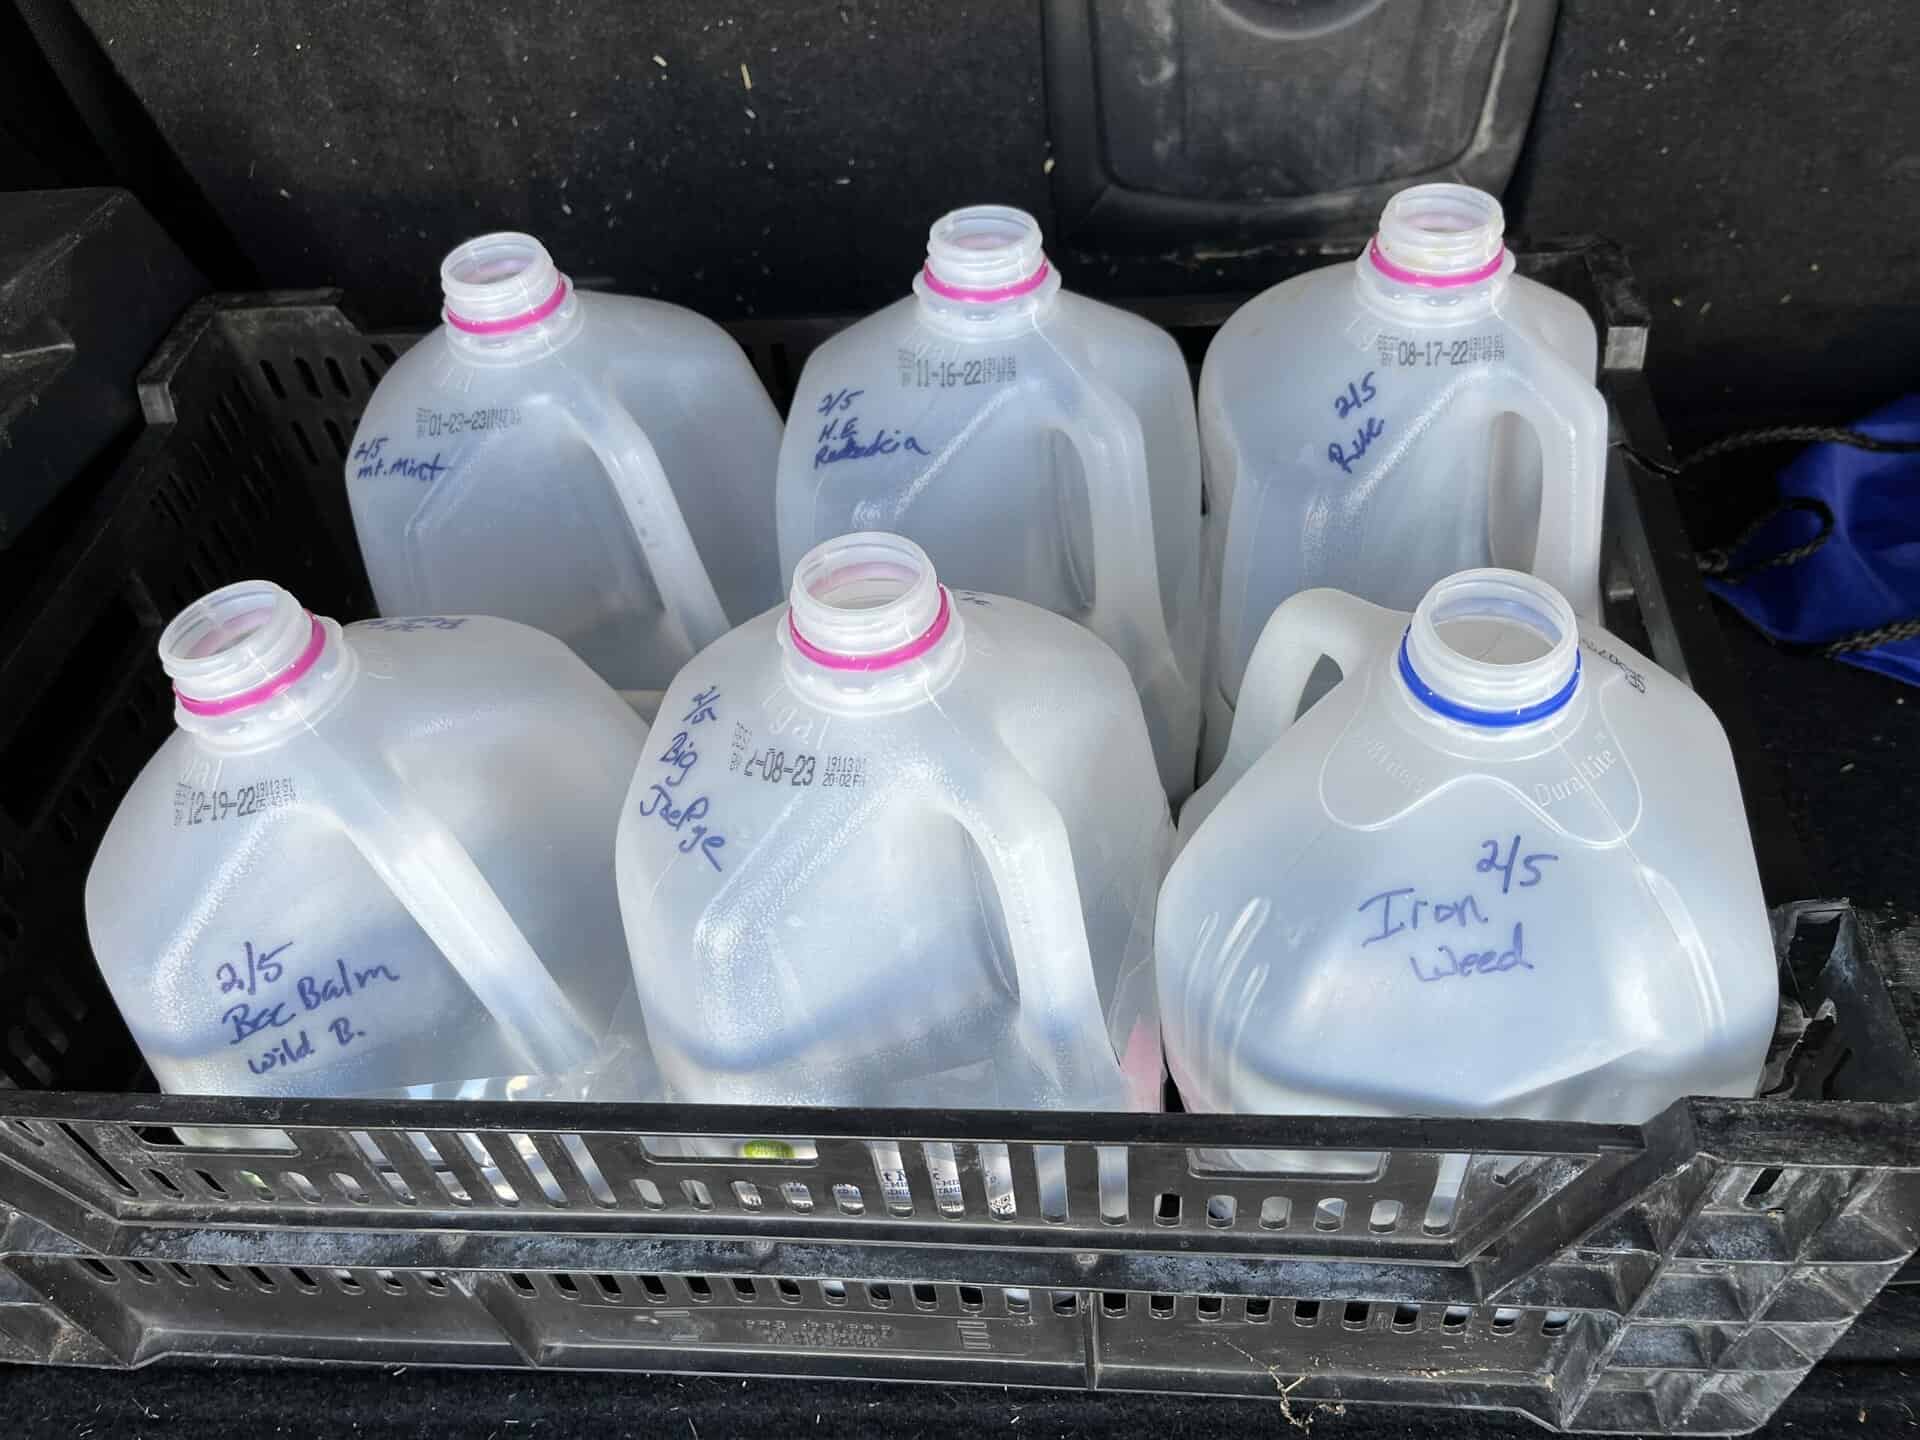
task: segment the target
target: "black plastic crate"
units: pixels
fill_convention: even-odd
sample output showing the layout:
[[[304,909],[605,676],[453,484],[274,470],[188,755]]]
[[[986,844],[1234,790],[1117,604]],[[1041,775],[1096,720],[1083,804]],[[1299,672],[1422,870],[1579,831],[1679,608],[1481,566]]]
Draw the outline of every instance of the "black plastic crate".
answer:
[[[1785,1001],[1765,1099],[1680,1102],[1645,1127],[1500,1121],[244,1100],[155,1096],[92,963],[81,917],[81,880],[112,807],[172,721],[152,642],[172,611],[215,584],[261,574],[344,620],[371,611],[344,504],[341,464],[365,398],[410,337],[362,334],[328,295],[216,298],[189,315],[142,380],[148,430],[49,573],[62,577],[0,630],[0,995],[0,1359],[125,1366],[173,1355],[858,1376],[1268,1395],[1287,1407],[1375,1400],[1517,1410],[1564,1430],[1731,1434],[1760,1424],[1920,1244],[1920,1074],[1846,907],[1795,903],[1776,912]],[[1806,893],[1768,774],[1757,768],[1671,497],[1642,459],[1666,454],[1642,375],[1646,320],[1614,250],[1581,242],[1526,255],[1524,267],[1588,302],[1600,320],[1616,436],[1608,493],[1610,619],[1713,700],[1733,734],[1768,884],[1776,901]],[[819,319],[736,328],[777,400],[786,401],[807,351],[842,322]],[[1367,1151],[1366,1174],[1210,1173],[1198,1151],[1229,1149]],[[793,1159],[679,1159],[659,1136],[804,1136]],[[1195,359],[1231,304],[1145,305]],[[183,1144],[182,1129],[223,1126],[281,1133],[285,1147],[244,1151]],[[1005,1148],[1011,1193],[991,1192],[981,1149]],[[1464,1168],[1457,1204],[1435,1204],[1437,1177]]]

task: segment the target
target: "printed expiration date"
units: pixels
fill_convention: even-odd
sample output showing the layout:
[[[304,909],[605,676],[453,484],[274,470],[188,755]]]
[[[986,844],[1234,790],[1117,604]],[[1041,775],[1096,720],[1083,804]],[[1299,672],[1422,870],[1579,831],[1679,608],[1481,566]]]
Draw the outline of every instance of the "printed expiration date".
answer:
[[[1419,340],[1383,334],[1376,337],[1376,353],[1380,365],[1402,368],[1418,368],[1480,364],[1505,359],[1505,336],[1501,332],[1460,338]]]
[[[211,823],[231,818],[244,818],[261,814],[269,810],[294,804],[298,799],[294,779],[284,777],[235,787],[203,789],[184,782],[176,784],[174,799],[174,824],[176,828]]]
[[[1006,383],[1017,379],[1017,364],[1015,355],[1007,354],[961,360],[935,357],[901,348],[898,352],[900,386],[907,388],[957,388]]]

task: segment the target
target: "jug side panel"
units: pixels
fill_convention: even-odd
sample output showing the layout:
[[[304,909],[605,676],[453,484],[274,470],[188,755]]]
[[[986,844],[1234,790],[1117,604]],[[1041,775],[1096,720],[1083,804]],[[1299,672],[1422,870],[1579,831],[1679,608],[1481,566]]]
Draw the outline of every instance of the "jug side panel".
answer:
[[[486,1013],[332,820],[316,784],[286,749],[213,763],[177,736],[157,754],[117,814],[87,882],[89,925],[97,956],[123,1014],[164,1089],[194,1093],[313,1095],[362,1093],[509,1074],[515,1067]]]
[[[713,322],[680,307],[625,297],[594,296],[596,329],[591,333],[618,397],[649,437],[668,477],[682,515],[730,622],[740,624],[778,602],[785,586],[775,535],[774,488],[782,430],[779,416],[741,347]]]
[[[383,712],[378,747],[417,800],[440,819],[467,849],[536,952],[584,1017],[603,1024],[631,980],[615,891],[611,837],[645,737],[645,726],[609,688],[557,640],[527,627],[481,617],[439,617],[428,621],[372,622],[350,627],[348,634],[371,672],[383,667],[405,676],[407,699]]]
[[[873,528],[903,534],[928,550],[945,584],[1018,597],[1069,617],[1083,614],[1091,602],[1093,585],[1087,481],[1071,446],[1041,423],[1042,408],[1029,381],[1061,363],[1049,344],[1030,331],[998,342],[962,342],[918,325],[896,305],[816,350],[803,374],[782,454],[780,489],[782,560],[790,568],[811,545],[838,534]]]
[[[1196,654],[1203,623],[1200,611],[1200,456],[1191,377],[1184,357],[1170,334],[1140,318],[1076,295],[1061,295],[1063,312],[1085,335],[1086,352],[1097,374],[1129,403],[1140,419],[1152,492],[1153,529],[1163,609],[1169,632],[1183,656]]]

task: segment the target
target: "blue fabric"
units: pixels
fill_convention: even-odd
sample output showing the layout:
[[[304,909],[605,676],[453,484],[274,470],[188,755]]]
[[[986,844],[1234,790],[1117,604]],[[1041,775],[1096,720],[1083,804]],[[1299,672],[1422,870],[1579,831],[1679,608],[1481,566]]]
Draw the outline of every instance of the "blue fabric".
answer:
[[[1708,587],[1769,636],[1790,643],[1816,645],[1920,615],[1920,453],[1877,453],[1825,442],[1808,447],[1777,478],[1781,500],[1808,499],[1824,503],[1833,517],[1833,533],[1816,552],[1796,562],[1755,571],[1734,583],[1711,579]],[[1816,513],[1789,511],[1776,515],[1730,557],[1733,574],[1817,537],[1822,521]],[[1920,637],[1836,656],[1847,663],[1920,686]],[[1908,395],[1852,427],[1883,440],[1920,441],[1920,395]]]

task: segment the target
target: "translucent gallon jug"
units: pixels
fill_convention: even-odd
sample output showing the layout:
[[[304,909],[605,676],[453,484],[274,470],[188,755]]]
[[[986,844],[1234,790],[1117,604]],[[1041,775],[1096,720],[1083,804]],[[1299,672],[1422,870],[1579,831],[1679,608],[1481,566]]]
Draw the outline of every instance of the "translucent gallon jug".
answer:
[[[620,819],[617,854],[621,902],[648,1039],[675,1097],[712,1103],[1159,1109],[1161,1065],[1151,970],[1151,915],[1173,837],[1138,702],[1114,653],[1083,629],[1024,602],[941,587],[923,550],[899,536],[858,533],[817,546],[797,567],[789,605],[754,619],[699,655],[669,687]]]
[[[653,300],[576,292],[535,238],[503,232],[455,248],[442,266],[445,323],[401,357],[379,385],[353,439],[345,473],[358,537],[382,614],[486,614],[528,623],[561,639],[618,690],[658,693],[691,656],[735,624],[778,602],[783,589],[773,530],[772,477],[781,431],[778,416],[740,347],[715,325],[685,309]]]
[[[1177,801],[1193,788],[1204,643],[1201,603],[1199,454],[1189,371],[1172,337],[1142,319],[1062,290],[1032,216],[1006,207],[982,206],[952,212],[935,224],[914,293],[841,332],[813,353],[802,372],[780,456],[778,499],[780,554],[785,573],[824,538],[867,529],[902,533],[926,549],[948,582],[1022,600],[1084,623],[1120,654],[1140,695],[1165,789]]]
[[[629,982],[610,849],[619,808],[645,729],[620,698],[557,640],[519,624],[481,617],[432,617],[341,625],[311,615],[283,588],[248,581],[213,592],[185,609],[161,635],[160,657],[175,686],[177,729],[141,772],[112,821],[86,880],[86,913],[94,951],[120,1010],[163,1089],[241,1095],[547,1095],[550,1081],[589,1062]]]
[[[1234,314],[1209,347],[1200,384],[1200,422],[1210,503],[1207,539],[1214,675],[1208,692],[1204,776],[1217,762],[1253,647],[1274,607],[1298,591],[1329,586],[1395,609],[1410,610],[1437,579],[1487,564],[1527,570],[1553,583],[1586,618],[1599,618],[1598,565],[1607,432],[1605,404],[1594,386],[1597,336],[1578,303],[1515,273],[1495,198],[1465,185],[1429,184],[1402,191],[1384,209],[1377,235],[1359,259],[1310,272],[1271,288]]]
[[[1168,1062],[1189,1109],[1250,1113],[1441,1114],[1641,1123],[1682,1094],[1753,1095],[1769,1048],[1779,993],[1769,925],[1729,747],[1715,716],[1692,692],[1607,632],[1582,622],[1549,584],[1518,572],[1482,569],[1440,581],[1410,618],[1329,589],[1300,593],[1274,613],[1250,661],[1225,763],[1182,814],[1184,845],[1161,896],[1156,953]],[[1328,656],[1344,679],[1295,721],[1309,675]]]

